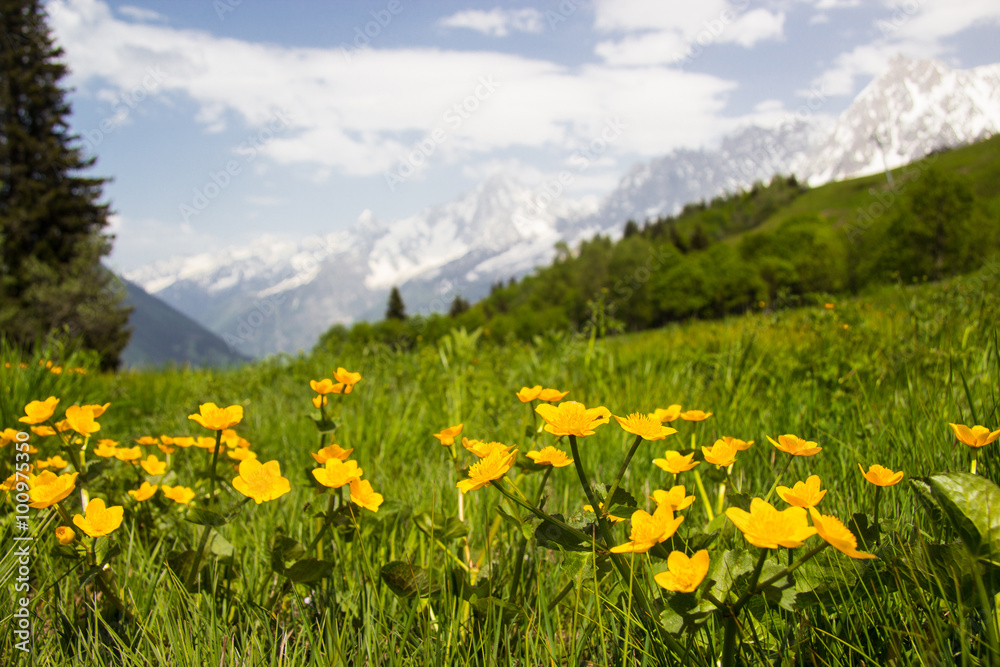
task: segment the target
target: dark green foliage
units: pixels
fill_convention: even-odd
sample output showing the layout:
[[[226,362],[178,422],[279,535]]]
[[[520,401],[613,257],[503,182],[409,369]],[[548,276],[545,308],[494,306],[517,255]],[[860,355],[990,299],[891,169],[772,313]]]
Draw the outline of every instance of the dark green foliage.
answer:
[[[108,205],[99,202],[105,179],[80,177],[77,173],[92,166],[95,160],[84,158],[68,128],[70,107],[59,84],[68,71],[60,59],[63,51],[53,43],[40,2],[36,0],[3,0],[0,4],[0,32],[4,37],[0,54],[0,241],[0,330],[21,348],[32,348],[48,336],[99,352],[102,368],[115,368],[130,334],[126,328],[129,311],[121,304],[125,292],[99,261],[111,251],[111,238],[103,233],[109,212]]]
[[[449,310],[449,316],[454,318],[467,311],[470,307],[469,302],[460,295],[456,295],[451,304]]]
[[[398,288],[394,286],[389,295],[385,317],[388,320],[406,321],[407,317],[404,302]]]

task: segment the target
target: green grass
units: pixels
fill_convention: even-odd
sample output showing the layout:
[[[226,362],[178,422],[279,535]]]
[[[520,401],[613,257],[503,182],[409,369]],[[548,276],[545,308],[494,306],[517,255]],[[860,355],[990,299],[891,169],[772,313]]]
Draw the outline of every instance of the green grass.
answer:
[[[771,598],[755,595],[742,616],[741,660],[757,665],[797,656],[795,664],[989,664],[987,620],[996,613],[956,587],[920,554],[965,554],[948,525],[927,521],[908,480],[944,471],[969,470],[972,451],[955,443],[948,422],[998,426],[1000,270],[992,265],[976,274],[938,284],[896,287],[818,307],[683,324],[596,343],[555,332],[532,343],[497,346],[462,331],[410,354],[372,345],[338,356],[285,356],[233,369],[54,376],[30,360],[29,370],[0,368],[2,425],[14,427],[26,402],[56,394],[68,405],[111,402],[98,435],[127,443],[143,435],[204,435],[188,417],[204,402],[245,407],[239,431],[263,460],[277,460],[293,491],[271,503],[245,503],[217,540],[198,586],[190,592],[167,564],[172,555],[196,547],[202,527],[185,521],[182,508],[159,495],[137,508],[125,492],[137,486],[142,472],[117,462],[86,483],[90,491],[126,507],[125,522],[109,541],[121,549],[112,560],[113,583],[131,613],[117,612],[77,560],[53,556],[55,514],[32,510],[32,661],[45,665],[616,664],[712,664],[723,657],[724,620],[718,615],[668,641],[643,629],[632,590],[590,552],[547,550],[534,535],[539,522],[498,517],[502,496],[489,486],[464,496],[470,558],[481,563],[475,582],[457,563],[465,557],[458,527],[455,466],[431,434],[462,421],[467,436],[531,449],[534,419],[513,394],[534,383],[572,391],[568,397],[622,415],[678,404],[715,413],[701,424],[673,423],[680,432],[660,442],[642,444],[622,482],[641,508],[653,509],[645,497],[673,480],[650,462],[667,448],[685,450],[727,434],[757,442],[737,459],[732,482],[744,496],[764,496],[784,461],[765,437],[796,433],[824,447],[818,456],[793,460],[783,484],[817,473],[829,491],[820,509],[845,521],[854,513],[872,514],[873,493],[856,466],[877,463],[907,473],[905,482],[882,493],[883,538],[873,567],[825,552],[798,572],[801,583],[828,582],[813,605],[790,610]],[[309,380],[330,377],[338,365],[363,374],[353,394],[335,397],[336,442],[347,448],[386,501],[377,514],[358,509],[355,525],[343,511],[320,548],[333,570],[321,582],[283,587],[284,578],[272,570],[271,550],[278,534],[309,544],[329,495],[317,495],[310,472],[320,439],[311,419]],[[0,598],[0,662],[30,664],[14,646],[13,504],[0,510],[4,551],[0,573],[9,594]],[[590,478],[609,486],[632,439],[612,421],[579,443]],[[582,527],[584,496],[571,467],[551,472],[544,508]],[[721,520],[709,550],[714,559],[731,558],[734,573],[758,558],[731,524]],[[197,476],[208,464],[208,452],[189,448],[173,455],[173,482],[206,488]],[[680,604],[649,581],[664,562],[656,555],[635,557],[641,585],[659,605]],[[700,540],[709,519],[700,498],[688,511],[679,533]],[[379,571],[397,560],[412,568],[396,582],[426,595],[398,596]],[[1000,459],[994,445],[980,452],[979,473],[1000,480]],[[527,497],[534,496],[543,473],[525,469],[511,474]],[[227,463],[220,506],[238,504]],[[700,469],[714,507],[718,480],[703,463]],[[77,493],[63,502],[70,515],[80,511]],[[513,517],[527,514],[504,503],[500,508]],[[615,540],[627,541],[628,528],[616,527]],[[692,491],[695,481],[685,472],[679,481]],[[0,474],[9,474],[8,446]],[[537,448],[556,441],[542,433]],[[741,503],[730,487],[727,503]]]

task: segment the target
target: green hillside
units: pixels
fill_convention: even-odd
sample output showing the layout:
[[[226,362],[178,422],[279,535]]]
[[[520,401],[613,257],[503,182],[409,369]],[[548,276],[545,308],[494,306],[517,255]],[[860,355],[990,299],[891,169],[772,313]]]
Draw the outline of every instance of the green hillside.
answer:
[[[517,282],[495,285],[490,296],[463,312],[330,329],[319,346],[338,350],[345,344],[379,341],[407,347],[436,340],[453,328],[482,329],[494,340],[528,339],[550,330],[571,330],[600,335],[658,327],[676,321],[823,302],[834,295],[857,294],[880,285],[936,280],[974,270],[1000,250],[1000,136],[980,143],[934,154],[892,172],[891,179],[879,174],[809,189],[791,177],[777,177],[746,192],[688,205],[679,215],[638,222],[623,220],[624,234],[618,242],[598,235],[575,248],[559,245],[554,263]]]

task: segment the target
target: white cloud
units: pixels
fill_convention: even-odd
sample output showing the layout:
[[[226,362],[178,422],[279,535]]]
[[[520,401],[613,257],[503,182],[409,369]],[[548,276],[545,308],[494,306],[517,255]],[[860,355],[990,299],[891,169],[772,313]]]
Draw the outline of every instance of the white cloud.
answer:
[[[48,6],[55,32],[67,55],[76,87],[132,89],[155,71],[161,79],[148,96],[172,104],[181,95],[197,103],[196,118],[207,132],[221,131],[234,123],[258,132],[282,109],[291,117],[291,125],[258,148],[260,153],[283,165],[304,164],[316,168],[356,175],[380,175],[423,146],[428,160],[458,163],[509,148],[544,148],[570,152],[592,140],[608,119],[619,118],[627,127],[609,153],[660,154],[679,146],[699,146],[720,136],[732,122],[720,117],[733,83],[713,76],[658,66],[620,68],[601,64],[569,68],[544,60],[488,51],[452,52],[439,49],[365,49],[364,57],[347,59],[339,48],[299,48],[253,43],[158,25],[140,25],[119,21],[99,0],[52,0]]]
[[[913,58],[939,58],[949,50],[945,41],[972,27],[991,24],[1000,26],[1000,5],[992,0],[966,0],[959,2],[948,0],[893,0],[886,3],[883,14],[876,20],[873,27],[878,31],[879,36],[869,43],[860,45],[839,55],[831,66],[816,79],[815,84],[829,94],[845,96],[854,95],[857,91],[857,79],[870,79],[882,70],[895,55],[900,54]]]
[[[616,34],[614,38],[600,42],[594,51],[610,65],[672,64],[697,56],[706,47],[712,44],[733,43],[750,49],[761,41],[783,38],[785,14],[762,8],[749,9],[749,0],[705,0],[695,3],[667,3],[654,0],[596,0],[594,28],[601,32]]]
[[[476,10],[466,10],[458,12],[439,21],[440,26],[450,28],[462,28],[474,30],[490,36],[501,37],[507,36],[511,31],[534,33],[541,33],[544,29],[544,16],[538,9],[530,8],[505,10],[497,6],[490,11]]]
[[[155,11],[144,8],[126,5],[118,7],[119,13],[133,20],[141,22],[166,22],[166,17]]]

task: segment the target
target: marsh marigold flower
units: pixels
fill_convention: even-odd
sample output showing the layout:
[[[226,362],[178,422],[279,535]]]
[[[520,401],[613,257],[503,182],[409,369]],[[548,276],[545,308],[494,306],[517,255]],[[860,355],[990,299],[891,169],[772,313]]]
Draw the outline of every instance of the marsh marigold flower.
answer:
[[[667,564],[668,570],[654,575],[654,579],[658,585],[667,590],[683,593],[690,593],[695,591],[704,579],[709,569],[710,560],[708,551],[703,549],[698,551],[690,558],[680,551],[673,551],[668,555]]]
[[[755,441],[746,441],[730,436],[722,436],[721,439],[727,443],[732,445],[737,451],[744,451],[749,449],[753,445]]]
[[[88,436],[100,430],[100,425],[96,422],[93,408],[89,406],[80,406],[75,405],[68,407],[65,413],[65,420],[71,429],[83,436]]]
[[[574,401],[561,402],[558,406],[546,403],[537,406],[534,411],[546,421],[545,430],[550,433],[557,436],[571,435],[581,437],[592,435],[597,426],[608,423],[610,419],[610,411],[604,406],[588,409],[581,403]]]
[[[902,479],[904,475],[903,471],[895,472],[878,464],[874,464],[870,466],[867,473],[859,462],[858,466],[862,474],[867,481],[877,486],[884,487],[891,486],[899,483]]]
[[[342,367],[338,367],[334,375],[337,382],[343,386],[343,393],[347,394],[352,392],[354,385],[361,381],[362,377],[360,373],[356,372],[351,372]]]
[[[251,498],[258,504],[275,499],[289,492],[291,487],[289,480],[281,476],[279,461],[271,461],[263,463],[255,459],[249,459],[241,462],[239,466],[239,476],[233,479],[232,485],[238,491],[244,495]]]
[[[444,429],[439,433],[433,434],[433,437],[437,438],[442,446],[452,446],[456,437],[461,434],[464,424],[462,423]]]
[[[820,452],[822,448],[818,446],[816,442],[808,441],[794,435],[789,434],[787,435],[780,435],[777,442],[768,436],[768,440],[779,450],[794,456],[812,456]]]
[[[140,462],[141,467],[150,475],[162,475],[166,470],[166,462],[161,462],[155,455],[151,454],[147,456],[148,457]]]
[[[221,408],[210,402],[199,406],[199,413],[189,415],[189,419],[193,420],[205,428],[210,430],[221,431],[232,427],[240,422],[243,417],[243,407],[239,405],[232,405],[225,408]]]
[[[561,391],[551,388],[542,389],[537,398],[542,401],[549,402],[561,401],[570,391]]]
[[[128,491],[129,495],[139,502],[147,500],[153,496],[158,488],[158,485],[151,485],[148,481],[144,481],[138,489]]]
[[[542,385],[537,385],[531,388],[527,387],[523,387],[515,394],[522,403],[527,403],[538,398],[542,390]]]
[[[20,442],[17,438],[18,430],[11,428],[4,428],[0,433],[0,447],[5,447],[11,443]]]
[[[487,457],[495,451],[502,450],[506,453],[510,451],[513,447],[506,446],[505,444],[495,441],[485,442],[473,439],[463,438],[462,443],[463,447],[478,458],[482,459]]]
[[[659,420],[644,414],[636,413],[632,413],[628,417],[624,418],[612,415],[622,428],[627,432],[641,437],[645,440],[651,441],[660,440],[677,432],[674,428],[663,426]]]
[[[980,425],[969,427],[964,425],[949,423],[957,439],[961,442],[971,447],[976,448],[982,447],[995,441],[1000,435],[1000,429],[991,432],[988,428]]]
[[[46,459],[38,461],[37,466],[39,469],[43,470],[51,467],[58,470],[68,467],[69,463],[60,456],[59,455],[55,455]]]
[[[30,480],[29,500],[29,506],[36,509],[46,508],[63,500],[73,491],[78,473],[76,472],[58,475],[50,471],[46,470]]]
[[[106,458],[110,458],[114,457],[117,450],[117,443],[109,439],[101,439],[99,442],[93,453],[99,457]]]
[[[488,485],[494,480],[498,480],[508,472],[516,460],[517,450],[507,452],[502,449],[498,449],[485,458],[481,459],[470,467],[468,479],[459,481],[456,485],[464,494]]]
[[[56,435],[56,430],[49,426],[45,425],[37,425],[35,426],[31,426],[30,429],[36,436],[43,437],[52,436]]]
[[[675,421],[680,417],[682,410],[682,406],[678,404],[672,404],[665,409],[661,408],[657,408],[654,412],[650,414],[650,417],[656,419],[662,423],[665,422],[669,423]]]
[[[106,411],[110,407],[111,403],[109,402],[102,405],[97,404],[93,404],[81,406],[83,408],[88,409],[92,412],[95,419],[101,417]]]
[[[316,462],[320,464],[325,464],[327,460],[336,459],[343,461],[347,460],[350,455],[354,450],[353,448],[349,449],[344,449],[335,443],[321,449],[316,453],[310,453]]]
[[[737,451],[738,451],[734,445],[722,439],[717,439],[711,448],[702,446],[703,455],[706,461],[721,467],[727,467],[731,465],[735,462]]]
[[[356,462],[352,460],[342,461],[336,458],[330,458],[325,463],[325,467],[313,469],[312,473],[314,477],[320,484],[332,488],[339,488],[348,484],[354,480],[360,479],[363,474],[363,470],[359,468]]]
[[[312,403],[316,409],[320,409],[328,404],[328,397],[325,395],[319,395],[312,398]]]
[[[688,508],[695,500],[695,495],[686,495],[686,488],[682,485],[677,485],[668,490],[654,490],[652,498],[658,506],[667,506],[671,511],[675,512]]]
[[[236,461],[243,461],[258,458],[256,453],[249,449],[240,447],[226,449],[226,453],[229,458]]]
[[[73,518],[73,523],[88,535],[95,538],[108,535],[117,529],[122,523],[124,507],[120,506],[107,507],[104,500],[100,498],[94,498],[88,504],[85,511],[86,517],[76,514]]]
[[[705,412],[701,410],[688,410],[679,414],[679,416],[682,420],[696,422],[705,420],[714,414],[711,412]]]
[[[565,452],[552,446],[547,446],[539,451],[532,450],[525,455],[537,464],[542,465],[550,465],[554,467],[564,467],[573,463],[574,459],[568,457]]]
[[[137,445],[148,446],[158,445],[159,441],[156,437],[147,435],[136,439],[134,441]]]
[[[815,507],[826,494],[828,490],[821,490],[821,479],[816,475],[810,475],[805,482],[799,481],[795,483],[793,487],[779,486],[776,489],[778,496],[783,500],[791,505],[807,509]]]
[[[674,474],[690,470],[700,464],[700,462],[692,461],[694,454],[682,455],[678,451],[667,450],[663,458],[654,459],[653,463],[665,471]]]
[[[758,547],[775,549],[779,547],[795,548],[801,546],[804,541],[816,533],[816,529],[808,525],[806,509],[798,507],[791,507],[780,512],[761,498],[755,498],[751,501],[750,512],[733,507],[726,510],[726,515],[743,533],[747,541]]]
[[[142,458],[142,451],[139,446],[137,446],[130,448],[116,448],[114,451],[113,456],[119,460],[125,462],[133,462]]]
[[[180,504],[188,505],[195,496],[194,492],[190,487],[177,486],[161,485],[161,490],[164,496]]]
[[[835,517],[820,514],[814,507],[809,509],[812,521],[818,535],[829,544],[846,555],[858,559],[873,559],[877,557],[873,554],[858,551],[856,537],[840,520]]]
[[[366,480],[353,480],[350,484],[350,501],[373,512],[377,512],[379,507],[383,501],[383,495],[375,493],[370,483]]]
[[[76,536],[75,532],[67,526],[60,526],[55,529],[56,538],[60,545],[69,545],[75,540]]]
[[[631,519],[631,526],[630,541],[624,544],[616,546],[611,549],[611,553],[644,553],[657,544],[670,538],[684,519],[683,515],[675,518],[669,507],[661,505],[656,509],[652,515],[643,510],[638,510],[633,513]]]
[[[319,395],[324,396],[331,393],[334,393],[335,389],[335,384],[331,379],[327,378],[319,381],[310,380],[310,388]]]
[[[51,396],[43,401],[31,401],[25,407],[25,416],[19,418],[19,421],[31,425],[36,425],[46,421],[52,417],[58,404],[60,399]]]

